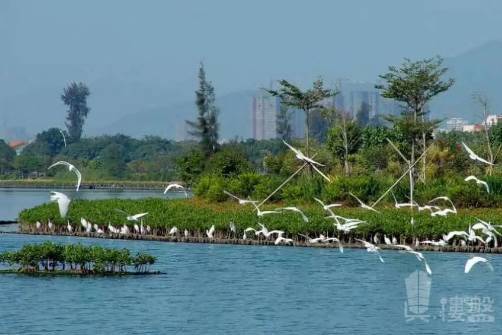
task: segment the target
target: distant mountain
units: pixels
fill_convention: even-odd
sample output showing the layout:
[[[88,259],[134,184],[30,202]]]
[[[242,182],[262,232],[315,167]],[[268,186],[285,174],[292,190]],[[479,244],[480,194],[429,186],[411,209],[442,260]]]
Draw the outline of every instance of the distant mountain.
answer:
[[[197,113],[197,109],[194,101],[187,101],[187,102],[175,104],[171,106],[150,108],[121,118],[117,121],[96,129],[90,129],[87,134],[92,135],[96,135],[108,133],[121,133],[136,137],[142,137],[146,135],[156,135],[168,138],[181,140],[185,138],[187,131],[185,120],[195,120]],[[252,99],[257,91],[253,90],[248,90],[227,94],[216,98],[216,104],[219,108],[220,136],[223,139],[230,139],[236,137],[247,138],[251,137],[251,115]]]
[[[447,92],[438,97],[431,105],[432,114],[436,117],[463,117],[472,122],[479,122],[481,118],[480,111],[480,107],[474,103],[472,97],[473,93],[478,92],[483,93],[489,100],[492,113],[502,114],[502,95],[500,91],[502,87],[502,41],[494,41],[485,44],[454,57],[445,59],[445,63],[449,70],[447,75],[455,79],[456,81],[453,87]]]

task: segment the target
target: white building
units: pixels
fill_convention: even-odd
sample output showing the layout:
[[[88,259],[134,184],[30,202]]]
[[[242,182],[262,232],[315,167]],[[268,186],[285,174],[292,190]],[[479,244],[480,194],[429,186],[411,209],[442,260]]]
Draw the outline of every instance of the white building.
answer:
[[[280,106],[280,101],[278,97],[271,96],[270,94],[264,92],[258,94],[253,98],[252,115],[253,138],[257,140],[272,139],[277,138],[277,130],[276,128],[277,116]]]
[[[446,126],[445,131],[449,132],[450,131],[464,131],[464,126],[468,125],[467,124],[467,122],[465,119],[461,118],[450,118],[446,120]]]

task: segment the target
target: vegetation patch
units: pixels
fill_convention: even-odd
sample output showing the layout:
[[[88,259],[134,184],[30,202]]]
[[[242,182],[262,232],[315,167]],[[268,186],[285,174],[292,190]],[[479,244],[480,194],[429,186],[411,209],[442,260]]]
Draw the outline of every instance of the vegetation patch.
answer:
[[[131,255],[128,249],[118,249],[106,248],[99,246],[85,246],[78,244],[67,245],[59,244],[47,241],[41,244],[28,244],[23,246],[20,250],[11,252],[4,252],[0,254],[0,263],[6,264],[16,269],[3,269],[0,273],[16,273],[39,274],[66,275],[112,275],[143,274],[158,273],[149,271],[150,266],[154,264],[156,260],[155,256],[145,253],[137,253],[135,256]]]

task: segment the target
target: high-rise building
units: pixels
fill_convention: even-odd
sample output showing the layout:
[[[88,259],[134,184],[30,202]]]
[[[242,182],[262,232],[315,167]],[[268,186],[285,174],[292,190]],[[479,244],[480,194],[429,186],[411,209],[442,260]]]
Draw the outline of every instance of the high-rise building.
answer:
[[[266,93],[260,93],[253,97],[252,116],[253,138],[259,140],[272,139],[277,137],[277,131],[276,127],[277,117],[280,107],[280,102],[279,98],[270,95]]]

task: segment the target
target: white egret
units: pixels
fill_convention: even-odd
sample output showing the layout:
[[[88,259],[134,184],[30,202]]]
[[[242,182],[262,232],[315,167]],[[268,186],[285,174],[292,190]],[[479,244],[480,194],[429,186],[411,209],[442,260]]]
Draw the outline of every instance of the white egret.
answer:
[[[293,147],[283,140],[283,143],[291,149],[295,154],[296,158],[308,164],[318,173],[325,179],[329,182],[331,181],[323,172],[319,170],[320,169],[316,166],[324,166],[324,165],[318,162],[317,162],[310,158],[304,155],[300,150]]]
[[[236,232],[236,227],[234,222],[230,222],[229,224],[229,228],[231,232],[235,234]]]
[[[362,242],[368,253],[374,253],[378,255],[379,259],[382,263],[385,263],[379,252],[380,248],[376,246],[371,243],[361,239],[354,239],[357,241]]]
[[[463,142],[462,143],[462,144],[465,150],[468,152],[469,156],[470,159],[479,161],[486,164],[490,165],[494,165],[494,164],[482,158],[476,154]]]
[[[491,271],[493,271],[493,267],[492,266],[486,258],[477,256],[474,256],[472,257],[466,261],[464,269],[464,273],[469,273],[474,265],[480,262],[485,263],[487,264]]]
[[[134,232],[138,234],[142,233],[140,232],[140,228],[139,225],[135,223],[133,226]]]
[[[435,246],[440,246],[442,247],[446,245],[447,243],[442,239],[441,239],[437,241],[433,240],[425,240],[420,242],[420,244],[427,244]]]
[[[128,226],[124,224],[121,228],[120,230],[120,234],[129,234],[130,232],[129,228]]]
[[[418,204],[410,202],[408,203],[398,203],[398,202],[393,192],[391,192],[392,195],[395,202],[394,206],[398,209],[408,207],[419,207]]]
[[[187,229],[185,229],[184,232],[184,236],[186,239],[189,235],[189,233]]]
[[[397,244],[397,238],[393,236],[392,239],[392,244],[395,245]]]
[[[384,236],[384,241],[386,245],[392,245],[392,243],[390,239],[385,235]]]
[[[349,192],[350,195],[357,200],[360,205],[361,208],[372,211],[378,213],[380,213],[377,210],[361,201],[358,197],[353,194],[354,193]]]
[[[108,230],[112,233],[117,233],[119,232],[118,228],[116,228],[110,224],[108,224]]]
[[[49,230],[52,230],[53,228],[53,224],[50,220],[49,218],[48,222],[48,226]]]
[[[293,243],[293,240],[289,238],[285,238],[281,236],[283,235],[279,235],[276,239],[274,243],[275,245],[282,244],[280,243],[288,244]]]
[[[206,234],[208,238],[212,239],[214,237],[215,227],[216,226],[212,225],[209,230],[206,230]]]
[[[475,181],[477,185],[481,185],[485,187],[486,190],[489,194],[490,190],[489,186],[487,182],[479,179],[475,176],[474,175],[470,175],[463,180],[466,181]]]
[[[399,245],[395,245],[395,247],[403,249],[402,251],[414,255],[417,259],[418,260],[422,262],[423,261],[425,266],[426,272],[430,275],[432,275],[432,272],[429,265],[426,260],[422,253],[414,250],[410,247],[406,245],[401,245],[397,244]]]
[[[260,217],[265,216],[263,215],[274,214],[278,214],[281,212],[273,211],[261,211],[257,205],[253,203],[254,206],[257,212],[257,216]]]
[[[69,197],[63,193],[59,192],[55,192],[53,191],[50,196],[50,200],[53,201],[57,202],[59,209],[60,217],[65,218],[67,214],[69,207],[69,205],[71,201]]]
[[[304,222],[309,222],[309,221],[308,217],[304,214],[305,213],[298,208],[293,206],[289,206],[291,207],[285,207],[279,208],[276,210],[285,211],[291,211],[300,214]]]
[[[327,211],[331,209],[331,208],[338,207],[339,207],[343,205],[338,203],[328,204],[326,205],[323,201],[319,199],[314,197],[314,200],[318,202],[323,208],[323,209]]]
[[[64,144],[65,149],[67,146],[66,136],[65,135],[63,131],[59,128],[58,129],[59,131],[62,136]]]
[[[179,184],[175,183],[169,183],[165,189],[163,193],[165,194],[171,190],[175,189],[182,190],[184,192],[185,196],[185,198],[188,198],[188,193],[186,191],[185,187]]]
[[[168,234],[170,235],[174,235],[177,234],[178,230],[179,229],[175,226],[173,226],[170,230]]]
[[[70,224],[68,220],[67,224],[67,228],[68,232],[72,233],[73,232],[73,228]]]
[[[81,185],[82,176],[79,170],[72,164],[68,162],[64,161],[59,161],[49,166],[48,170],[56,166],[61,165],[66,166],[70,172],[74,172],[76,174],[77,178],[76,192],[77,191],[79,191],[80,183]]]
[[[114,209],[117,211],[122,213],[126,215],[126,219],[129,221],[136,221],[136,223],[140,219],[149,214],[148,213],[148,212],[141,213],[133,215],[128,214],[128,213],[123,210],[119,209]]]
[[[321,234],[320,237],[316,238],[311,238],[307,235],[301,234],[297,234],[305,238],[307,243],[312,244],[316,244],[325,240],[326,238],[325,236]]]
[[[37,220],[35,225],[37,230],[40,230],[41,226],[41,223],[38,221]]]
[[[231,197],[232,198],[236,199],[240,205],[252,204],[255,205],[259,202],[258,201],[252,200],[242,199],[234,195],[229,192],[224,190],[223,192],[227,195]]]
[[[339,244],[338,245],[340,253],[343,253],[344,251],[343,246],[341,242],[338,238],[334,237],[326,237],[325,239],[320,242],[325,243],[335,242]]]

